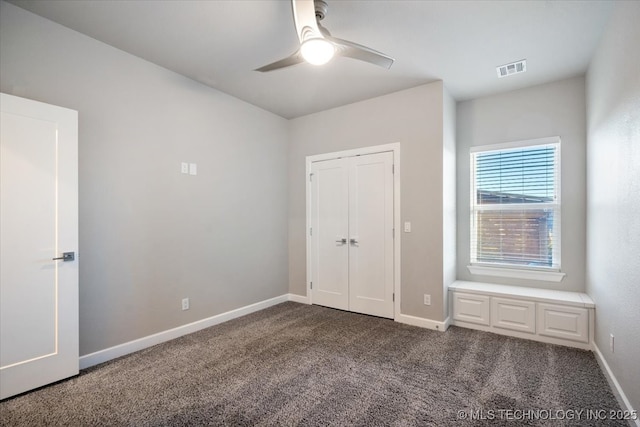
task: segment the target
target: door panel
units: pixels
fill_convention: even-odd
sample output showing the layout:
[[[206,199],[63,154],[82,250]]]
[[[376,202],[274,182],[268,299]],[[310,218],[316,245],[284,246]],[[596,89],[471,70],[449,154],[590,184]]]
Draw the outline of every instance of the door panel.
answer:
[[[63,251],[77,251],[77,112],[62,108],[3,94],[1,98],[0,207],[0,398],[5,398],[78,373],[78,273],[77,262],[53,261]]]
[[[379,316],[393,318],[393,171],[393,153],[388,152],[349,158],[349,229],[350,237],[349,260],[350,311]]]
[[[348,164],[345,158],[314,163],[311,170],[312,175],[311,222],[311,268],[313,303],[339,309],[348,310],[348,246],[346,242],[348,230]]]
[[[20,283],[20,286],[2,286],[0,331],[3,345],[0,349],[0,367],[55,353],[55,307],[50,303],[55,297],[56,279],[55,264],[50,259],[55,247],[55,178],[56,127],[54,123],[2,112],[1,118],[2,126],[2,151],[1,155],[2,183],[1,229],[2,235],[0,248],[2,255],[1,271],[2,283]],[[30,295],[28,303],[21,298]],[[21,323],[20,329],[15,327],[15,323]],[[34,339],[24,340],[25,335]]]

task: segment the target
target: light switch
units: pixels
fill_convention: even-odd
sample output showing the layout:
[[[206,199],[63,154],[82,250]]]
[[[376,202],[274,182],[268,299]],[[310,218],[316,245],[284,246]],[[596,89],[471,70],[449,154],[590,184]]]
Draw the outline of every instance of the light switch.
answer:
[[[408,222],[404,222],[404,232],[406,233],[410,233],[411,231],[411,223],[407,221]]]
[[[188,163],[184,162],[182,162],[181,165],[181,173],[184,174],[188,174],[189,172],[189,167]]]
[[[189,174],[192,175],[197,175],[197,164],[193,163],[190,163],[189,166]]]

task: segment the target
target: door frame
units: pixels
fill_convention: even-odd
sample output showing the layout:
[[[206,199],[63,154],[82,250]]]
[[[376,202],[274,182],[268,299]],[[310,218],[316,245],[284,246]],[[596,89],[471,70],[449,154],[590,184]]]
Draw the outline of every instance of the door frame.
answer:
[[[385,152],[392,152],[394,168],[393,180],[394,196],[393,204],[394,218],[393,222],[394,232],[394,273],[393,277],[394,301],[394,320],[398,321],[400,315],[401,297],[401,209],[400,179],[401,175],[400,142],[385,144],[307,156],[305,161],[306,217],[305,239],[306,243],[306,291],[308,298],[308,303],[312,305],[311,278],[311,242],[310,238],[311,220],[311,183],[310,179],[311,165],[314,162]]]

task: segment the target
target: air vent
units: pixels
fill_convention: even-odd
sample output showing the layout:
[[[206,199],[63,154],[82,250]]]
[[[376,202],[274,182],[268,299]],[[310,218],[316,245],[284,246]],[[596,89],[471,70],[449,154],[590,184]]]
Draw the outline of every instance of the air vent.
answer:
[[[514,74],[521,73],[526,71],[526,60],[521,60],[519,61],[503,65],[496,67],[497,73],[499,78],[509,76]]]

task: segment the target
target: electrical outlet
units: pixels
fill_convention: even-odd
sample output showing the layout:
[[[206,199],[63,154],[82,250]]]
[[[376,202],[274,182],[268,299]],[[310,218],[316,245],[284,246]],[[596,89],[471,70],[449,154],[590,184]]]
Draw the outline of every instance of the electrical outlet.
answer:
[[[182,310],[188,310],[189,308],[189,298],[183,298],[182,301]]]
[[[611,353],[614,353],[614,342],[615,338],[613,334],[610,334],[610,349]]]
[[[431,305],[431,298],[430,294],[424,294],[424,305]]]
[[[184,174],[188,174],[189,172],[189,164],[185,162],[182,162],[181,165],[181,173]]]

